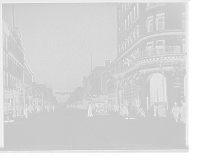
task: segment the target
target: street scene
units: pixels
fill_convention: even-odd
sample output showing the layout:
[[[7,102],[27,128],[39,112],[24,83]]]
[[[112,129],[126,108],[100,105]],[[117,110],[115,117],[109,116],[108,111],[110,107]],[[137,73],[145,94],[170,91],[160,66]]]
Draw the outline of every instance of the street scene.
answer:
[[[104,150],[108,151],[125,150],[133,151],[144,150],[188,150],[188,133],[187,64],[187,52],[186,3],[138,3],[89,3],[81,4],[77,3],[53,4],[2,4],[3,62],[3,108],[4,130],[4,146],[3,150],[7,151],[74,150]]]
[[[86,113],[74,109],[66,110],[66,108],[58,108],[55,113],[48,113],[42,114],[36,117],[31,117],[28,119],[19,120],[11,124],[5,124],[5,150],[22,151],[52,150],[118,150],[168,150],[173,149],[178,150],[186,148],[185,143],[186,141],[184,137],[186,132],[185,125],[180,123],[178,124],[171,118],[167,118],[163,119],[159,118],[149,118],[145,120],[143,118],[139,119],[124,119],[120,117],[109,116],[93,117],[89,119],[85,116]]]

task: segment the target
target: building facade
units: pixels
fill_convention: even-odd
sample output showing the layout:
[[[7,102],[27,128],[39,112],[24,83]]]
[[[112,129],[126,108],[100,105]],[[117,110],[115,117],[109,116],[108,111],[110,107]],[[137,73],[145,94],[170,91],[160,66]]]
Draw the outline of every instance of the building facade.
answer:
[[[107,95],[108,103],[110,104],[110,108],[113,109],[114,107],[114,103],[117,102],[117,96],[115,86],[115,77],[112,75],[115,73],[116,63],[117,65],[116,60],[114,60],[108,65],[107,74]]]
[[[30,70],[25,60],[24,62],[24,69],[23,74],[24,90],[24,107],[25,105],[25,104],[30,105],[32,104],[32,76],[33,74]]]
[[[96,66],[88,75],[83,78],[83,98],[86,100],[87,99],[93,95],[98,95],[102,94],[102,79],[100,75],[105,69],[105,66]]]
[[[25,54],[23,48],[21,44],[20,35],[19,29],[16,27],[10,27],[3,21],[2,20],[3,34],[3,77],[4,99],[4,109],[5,119],[9,119],[11,117],[23,116],[24,114],[25,105],[26,93],[26,86],[30,87],[33,79],[33,74],[28,67],[28,66],[24,58]]]
[[[38,83],[34,82],[32,82],[32,94],[33,98],[32,101],[32,105],[35,106],[36,110],[40,104],[41,107],[41,105],[42,99],[41,101],[42,97],[42,93],[40,93],[40,91]]]
[[[187,55],[185,46],[186,34],[185,28],[186,20],[186,8],[185,3],[121,3],[117,5],[117,45],[118,49],[115,67],[111,68],[116,81],[116,91],[119,100],[118,104],[120,108],[124,101],[128,101],[133,108],[137,108],[138,101],[141,107],[148,113],[151,113],[154,103],[162,103],[165,107],[167,109],[171,110],[175,102],[180,106],[186,100],[185,96],[186,78],[185,59]]]

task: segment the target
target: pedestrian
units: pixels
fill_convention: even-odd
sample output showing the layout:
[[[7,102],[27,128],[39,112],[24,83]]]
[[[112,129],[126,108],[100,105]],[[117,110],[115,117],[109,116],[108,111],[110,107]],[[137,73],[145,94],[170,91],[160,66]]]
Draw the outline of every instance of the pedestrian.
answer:
[[[184,122],[185,124],[186,122],[186,106],[184,102],[182,102],[181,113],[180,121]]]
[[[87,117],[92,117],[93,116],[92,111],[92,104],[90,100],[88,107],[88,110]]]
[[[25,106],[24,114],[27,119],[28,116],[28,105],[26,103]]]
[[[41,112],[40,111],[40,106],[38,104],[37,109],[37,113]]]
[[[118,112],[119,108],[118,104],[116,103],[118,102],[115,102],[114,107],[114,111],[117,112]]]
[[[128,113],[129,119],[133,116],[132,109],[132,105],[130,101],[128,104]]]
[[[156,116],[157,111],[158,107],[157,102],[154,102],[153,108],[154,110],[154,116]]]
[[[54,113],[55,106],[52,107]]]
[[[172,112],[171,113],[173,114],[176,121],[177,123],[178,121],[178,120],[180,112],[180,108],[177,104],[175,101],[174,106],[172,109]]]
[[[124,115],[127,116],[129,115],[128,108],[128,107],[125,103],[124,106]]]

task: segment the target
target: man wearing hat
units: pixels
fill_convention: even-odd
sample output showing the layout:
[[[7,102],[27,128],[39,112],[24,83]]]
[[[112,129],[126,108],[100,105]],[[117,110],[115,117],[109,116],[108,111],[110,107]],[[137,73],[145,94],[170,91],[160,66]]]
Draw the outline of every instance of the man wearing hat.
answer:
[[[172,112],[171,113],[173,114],[176,121],[177,123],[178,121],[178,117],[180,113],[180,108],[177,104],[175,101],[174,106],[172,109]]]

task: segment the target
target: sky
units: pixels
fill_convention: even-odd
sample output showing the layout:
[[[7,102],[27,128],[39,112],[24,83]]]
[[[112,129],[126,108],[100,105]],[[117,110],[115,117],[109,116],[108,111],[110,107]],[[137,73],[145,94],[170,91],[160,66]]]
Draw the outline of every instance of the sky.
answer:
[[[116,10],[115,5],[105,4],[91,4],[84,4],[15,4],[15,24],[20,30],[22,43],[25,53],[25,59],[34,74],[34,81],[41,83],[45,82],[47,86],[51,86],[54,91],[72,91],[77,87],[82,86],[82,82],[83,76],[88,75],[91,69],[91,53],[93,57],[93,67],[105,64],[105,60],[114,60],[117,55],[117,33]],[[11,4],[2,6],[3,14],[3,18],[11,27],[12,25]]]

